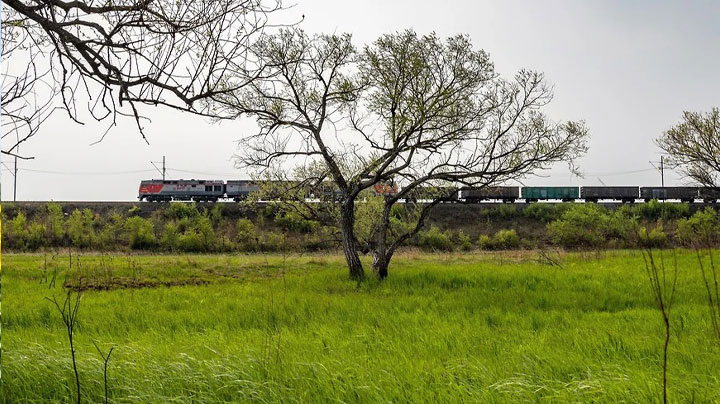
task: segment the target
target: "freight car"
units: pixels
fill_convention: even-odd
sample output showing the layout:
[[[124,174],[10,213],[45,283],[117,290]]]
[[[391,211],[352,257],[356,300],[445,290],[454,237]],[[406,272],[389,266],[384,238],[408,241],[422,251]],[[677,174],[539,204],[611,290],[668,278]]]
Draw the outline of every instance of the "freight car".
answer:
[[[446,202],[457,202],[459,199],[459,192],[457,188],[440,186],[428,186],[422,187],[417,187],[407,192],[404,197],[405,202],[410,203],[416,203],[419,201],[433,201],[442,198]]]
[[[503,203],[514,203],[520,196],[520,188],[511,186],[495,186],[493,187],[485,187],[477,188],[467,187],[462,189],[460,198],[469,203],[478,203],[487,200],[502,200]]]
[[[318,199],[324,202],[339,202],[342,198],[342,191],[334,185],[336,184],[329,181],[325,181],[319,184],[318,184],[311,188],[310,194],[314,199]]]
[[[580,197],[587,202],[597,202],[600,200],[619,200],[624,203],[634,203],[639,195],[639,187],[635,186],[619,186],[615,187],[611,186],[593,186],[589,187],[585,186],[581,188],[581,192]]]
[[[564,202],[570,202],[579,199],[579,187],[571,187],[554,186],[550,187],[523,187],[521,194],[523,199],[525,199],[526,203],[535,202],[542,200],[560,200]]]
[[[700,193],[701,188],[697,187],[640,187],[640,198],[647,202],[651,201],[652,199],[659,200],[679,200],[682,202],[693,202],[697,199],[701,198]]]
[[[703,200],[704,203],[716,203],[720,198],[720,189],[716,188],[708,187],[699,188],[699,198]]]

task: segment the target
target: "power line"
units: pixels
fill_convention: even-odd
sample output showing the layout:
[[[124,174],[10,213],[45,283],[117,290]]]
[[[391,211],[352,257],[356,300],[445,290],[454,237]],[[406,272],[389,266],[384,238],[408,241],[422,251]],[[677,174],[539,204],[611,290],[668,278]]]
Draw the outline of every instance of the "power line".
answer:
[[[133,174],[138,173],[150,172],[154,172],[155,170],[148,169],[144,170],[119,171],[115,172],[76,172],[62,171],[40,170],[23,168],[18,171],[23,171],[39,173],[47,174],[62,175],[75,175],[92,176],[115,175]]]
[[[163,173],[162,168],[152,169],[145,169],[121,171],[97,172],[98,171],[90,172],[66,171],[19,168],[18,171],[22,171],[46,174],[61,175],[74,175],[93,176],[116,175],[133,174],[153,172]],[[239,172],[229,173],[213,173],[198,171],[180,169],[168,167],[164,167],[166,172],[171,170],[182,173],[193,174],[219,176],[237,176]],[[13,169],[4,164],[2,170],[13,172]]]
[[[627,171],[607,172],[586,172],[583,174],[587,175],[591,175],[595,176],[600,175],[604,176],[623,175],[640,173],[644,172],[657,171],[653,168],[648,168],[650,169],[643,169]]]
[[[61,175],[70,175],[97,176],[114,175],[137,174],[141,173],[158,172],[161,174],[170,170],[188,174],[194,174],[214,176],[237,176],[239,172],[227,173],[229,172],[222,173],[187,170],[171,167],[167,167],[152,169],[144,169],[121,171],[98,172],[96,171],[90,172],[47,170],[24,168],[18,167],[17,172],[23,171],[46,174]],[[642,169],[626,171],[606,172],[585,172],[584,175],[591,176],[609,176],[635,174],[644,172],[657,171],[657,168]],[[3,163],[3,170],[13,173],[14,169]],[[663,169],[669,170],[668,166]]]
[[[196,174],[204,175],[219,176],[237,176],[239,172],[231,173],[214,173],[204,172],[185,170],[170,167],[169,170],[175,171],[183,173]]]

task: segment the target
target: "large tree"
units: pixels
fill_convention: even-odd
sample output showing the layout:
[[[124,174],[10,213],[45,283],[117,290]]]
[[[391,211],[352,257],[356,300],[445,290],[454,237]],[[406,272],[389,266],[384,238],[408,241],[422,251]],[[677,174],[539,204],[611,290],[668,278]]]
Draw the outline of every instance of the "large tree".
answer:
[[[81,122],[87,119],[108,120],[108,129],[116,124],[118,116],[125,115],[135,119],[141,134],[143,130],[141,105],[163,105],[197,114],[215,116],[203,100],[226,91],[235,91],[246,84],[257,70],[253,60],[247,58],[248,46],[267,24],[269,14],[282,8],[280,0],[89,0],[4,0],[2,4],[2,75],[3,155],[17,155],[18,146],[37,132],[50,113],[58,109],[65,111],[73,121]]]
[[[286,29],[277,35],[264,35],[252,50],[264,66],[263,78],[238,91],[215,98],[226,110],[254,116],[261,130],[241,140],[238,164],[262,172],[292,172],[295,180],[317,184],[330,180],[340,191],[337,222],[351,277],[359,279],[365,275],[358,252],[372,252],[374,272],[381,278],[387,276],[388,265],[396,249],[421,229],[425,219],[436,204],[453,197],[459,186],[486,186],[524,177],[555,162],[566,161],[571,164],[584,152],[587,132],[582,123],[552,121],[541,112],[551,99],[551,92],[540,73],[522,70],[509,80],[499,77],[485,51],[474,49],[468,37],[460,35],[443,40],[433,34],[421,36],[411,30],[387,35],[358,51],[348,34],[309,36],[299,29]],[[399,193],[385,193],[367,234],[361,240],[356,233],[358,203],[374,186],[392,182],[400,187]],[[398,221],[396,204],[418,189],[433,190],[437,194],[434,202],[421,205]]]
[[[672,164],[678,165],[687,177],[705,186],[716,188],[720,186],[718,182],[720,174],[720,111],[717,107],[706,113],[684,111],[682,122],[666,131],[657,141],[660,148],[670,156]]]

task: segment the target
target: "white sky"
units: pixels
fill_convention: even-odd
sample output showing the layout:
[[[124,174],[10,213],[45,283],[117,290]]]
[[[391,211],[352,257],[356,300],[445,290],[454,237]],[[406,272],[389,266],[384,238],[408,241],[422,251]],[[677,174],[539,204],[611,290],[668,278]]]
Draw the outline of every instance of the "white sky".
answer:
[[[365,44],[386,33],[413,27],[419,34],[434,31],[443,37],[461,33],[469,34],[475,46],[489,52],[498,72],[508,77],[522,67],[544,72],[555,89],[555,97],[547,111],[554,120],[585,120],[591,132],[588,155],[580,162],[586,178],[571,178],[565,165],[559,165],[539,178],[528,179],[527,184],[548,185],[659,185],[660,177],[648,160],[659,161],[659,151],[652,140],[681,119],[682,110],[707,111],[720,104],[720,2],[712,1],[530,1],[378,1],[299,0],[290,13],[306,15],[301,27],[310,32],[351,32],[357,45]],[[160,177],[149,162],[166,159],[170,178],[244,178],[248,175],[233,168],[235,141],[255,128],[252,122],[226,122],[214,125],[200,118],[163,109],[148,110],[153,122],[146,125],[150,146],[144,142],[130,120],[122,122],[101,143],[91,146],[103,133],[107,123],[87,122],[83,127],[70,122],[66,114],[56,113],[37,136],[23,145],[21,153],[34,156],[36,160],[19,162],[18,200],[135,200],[140,179]],[[12,200],[13,176],[2,167],[2,200]],[[666,185],[684,184],[684,180],[666,170]],[[5,165],[12,167],[13,161],[3,156]]]

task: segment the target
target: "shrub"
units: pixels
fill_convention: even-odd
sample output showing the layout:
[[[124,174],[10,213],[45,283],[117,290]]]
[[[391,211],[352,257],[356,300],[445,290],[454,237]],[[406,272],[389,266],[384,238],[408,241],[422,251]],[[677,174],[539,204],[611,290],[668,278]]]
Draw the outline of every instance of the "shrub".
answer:
[[[236,239],[239,245],[239,248],[245,251],[251,251],[257,248],[257,233],[255,225],[248,219],[244,219],[242,218],[237,220],[236,227]]]
[[[315,230],[318,226],[318,222],[306,219],[296,212],[290,212],[282,213],[278,212],[275,217],[275,223],[282,228],[290,232],[309,233]]]
[[[179,243],[180,234],[177,223],[173,221],[174,222],[168,222],[165,226],[162,237],[160,241],[161,246],[165,249],[170,250],[174,250],[178,247]]]
[[[574,205],[578,208],[572,208],[563,214],[562,218],[552,222],[547,225],[547,230],[554,243],[568,247],[587,246],[597,246],[604,242],[604,238],[599,228],[601,222],[606,220],[604,213],[599,208],[594,205],[587,205],[592,209],[586,209],[585,205]]]
[[[196,218],[195,217],[199,216],[199,212],[196,207],[195,203],[170,203],[168,208],[165,209],[163,213],[166,218],[171,219]]]
[[[646,227],[641,227],[638,233],[638,237],[641,245],[648,247],[661,248],[666,246],[668,241],[667,235],[664,231],[663,225],[661,221],[652,229],[649,233]]]
[[[183,252],[203,252],[207,251],[207,248],[204,236],[198,232],[194,229],[191,229],[179,235],[177,243],[178,249]]]
[[[217,240],[215,232],[211,222],[209,218],[203,216],[196,219],[194,225],[194,229],[200,236],[204,247],[204,251],[208,251],[207,252],[215,250]]]
[[[504,219],[508,219],[513,218],[519,215],[519,211],[517,207],[513,205],[504,204],[499,206],[498,211],[499,216]]]
[[[28,235],[27,226],[27,220],[25,215],[22,211],[18,211],[17,215],[11,220],[7,229],[3,229],[3,236],[9,230],[8,239],[6,242],[10,246],[22,250],[27,248]]]
[[[601,230],[606,240],[612,240],[627,244],[631,235],[635,233],[637,229],[637,218],[634,216],[625,216],[622,211],[614,210],[616,211],[607,211],[607,220]]]
[[[489,250],[494,248],[493,240],[490,236],[486,234],[482,234],[479,238],[477,243],[479,248],[483,250]]]
[[[640,217],[650,220],[666,219],[674,219],[685,218],[689,216],[689,205],[682,203],[661,203],[653,198],[650,202],[636,205],[634,209]]]
[[[139,206],[135,205],[128,210],[128,214],[132,216],[136,216],[140,214],[141,210],[141,209]]]
[[[509,230],[500,230],[494,235],[493,240],[494,248],[499,249],[508,249],[517,248],[520,243],[520,239],[515,230],[511,229]]]
[[[678,220],[677,225],[676,237],[682,244],[690,246],[693,245],[704,245],[716,242],[720,239],[720,221],[717,213],[712,207],[706,207],[705,209],[698,211],[690,218]]]
[[[206,211],[206,215],[210,221],[213,227],[217,227],[222,222],[223,214],[222,215],[223,209],[223,204],[215,203],[212,208]]]
[[[178,231],[181,232],[181,233],[193,228],[193,221],[189,218],[183,218],[177,221],[178,228]]]
[[[99,235],[101,245],[107,248],[118,248],[122,244],[124,227],[124,218],[118,213],[114,211],[106,221]]]
[[[210,219],[206,216],[196,216],[192,218],[185,217],[176,223],[176,227],[168,229],[178,235],[175,242],[178,249],[185,252],[209,252],[217,250],[217,238]],[[167,242],[170,244],[172,235],[168,235]]]
[[[125,220],[125,229],[129,238],[129,244],[132,249],[147,249],[155,247],[157,243],[155,237],[152,222],[138,216],[133,216]]]
[[[493,237],[485,234],[481,235],[478,241],[478,247],[484,250],[505,249],[511,249],[519,247],[520,243],[520,238],[514,229],[504,229],[497,231]]]
[[[458,243],[459,248],[463,251],[469,251],[473,249],[473,245],[471,241],[471,239],[469,235],[462,231],[459,231],[457,235]]]
[[[320,227],[318,230],[306,236],[303,242],[303,248],[308,251],[314,251],[325,250],[336,244],[334,244],[333,229],[329,227]]]
[[[268,203],[264,208],[260,210],[258,216],[269,219],[275,218],[276,217],[279,210],[278,206],[274,203]]]
[[[61,207],[58,203],[50,202],[46,204],[47,214],[47,218],[46,225],[48,237],[51,242],[55,244],[59,244],[63,242],[65,237],[64,222],[64,215]]]
[[[75,209],[67,220],[68,228],[68,234],[73,246],[77,247],[86,248],[93,246],[95,242],[94,215],[90,209],[85,209],[82,211]]]
[[[449,232],[441,232],[438,227],[432,226],[430,230],[420,233],[420,247],[426,250],[437,251],[452,251],[453,244],[448,233]]]
[[[562,214],[561,209],[556,209],[556,205],[553,204],[535,203],[526,207],[523,211],[523,217],[534,219],[546,223],[550,222],[557,219]],[[557,205],[558,207],[565,205]]]
[[[259,247],[261,251],[272,252],[277,251],[281,251],[286,248],[286,236],[281,233],[269,231],[263,234],[258,247]]]
[[[27,232],[27,248],[33,250],[43,247],[45,245],[46,229],[44,225],[41,223],[32,222],[30,225]]]
[[[578,204],[570,207],[562,214],[561,218],[552,222],[547,225],[548,232],[554,243],[567,247],[592,247],[605,246],[608,241],[613,241],[614,243],[627,244],[629,237],[637,225],[634,217],[627,217],[625,212],[621,210],[610,212],[605,208],[595,204]]]
[[[16,217],[20,209],[15,203],[11,202],[7,202],[3,201],[2,204],[2,218],[3,222],[7,223],[9,222],[8,218],[12,218]]]

